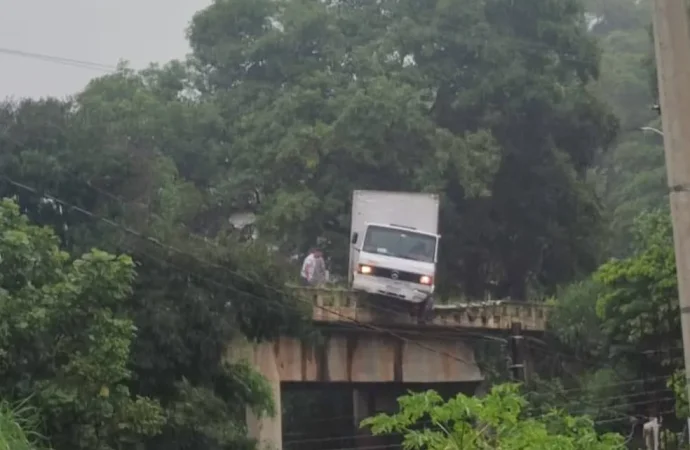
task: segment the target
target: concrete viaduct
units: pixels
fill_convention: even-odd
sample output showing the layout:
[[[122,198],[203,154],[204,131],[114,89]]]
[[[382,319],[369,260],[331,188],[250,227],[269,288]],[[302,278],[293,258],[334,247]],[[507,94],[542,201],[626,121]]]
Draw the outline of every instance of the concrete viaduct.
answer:
[[[480,333],[484,335],[507,335],[516,323],[525,334],[540,334],[545,330],[547,305],[502,301],[437,306],[433,319],[421,326],[411,314],[375,307],[359,294],[339,289],[314,289],[304,288],[301,294],[314,304],[313,319],[325,338],[316,346],[292,339],[282,338],[274,342],[258,344],[232,345],[228,359],[247,359],[271,384],[277,411],[281,412],[281,398],[286,389],[310,385],[344,386],[351,390],[352,429],[356,430],[360,421],[380,411],[392,412],[397,408],[396,398],[407,390],[446,386],[453,392],[474,393],[484,378],[476,362],[473,347],[463,333]],[[247,422],[249,434],[260,442],[260,448],[283,450],[283,419],[279,413],[274,417],[256,417],[248,413]],[[382,441],[362,430],[349,447],[355,449],[381,448]]]

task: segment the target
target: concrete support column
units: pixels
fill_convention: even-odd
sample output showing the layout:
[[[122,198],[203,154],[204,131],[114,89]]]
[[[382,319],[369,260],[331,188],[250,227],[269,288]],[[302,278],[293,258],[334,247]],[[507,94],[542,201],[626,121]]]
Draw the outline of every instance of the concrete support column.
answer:
[[[391,437],[387,436],[373,436],[369,429],[365,428],[360,428],[361,421],[382,412],[391,414],[397,412],[397,394],[396,390],[382,384],[370,386],[353,387],[353,421],[355,440],[355,447],[365,449],[383,446],[391,444]]]
[[[263,416],[259,417],[248,408],[246,415],[248,434],[250,438],[257,440],[259,450],[283,450],[282,435],[282,412],[280,376],[273,343],[252,344],[242,339],[238,339],[229,346],[226,358],[232,362],[246,361],[267,380],[271,387],[271,392],[276,414],[272,417]]]
[[[354,444],[356,448],[365,448],[376,447],[380,440],[371,434],[370,430],[366,428],[360,428],[360,423],[365,419],[372,416],[376,413],[375,396],[374,391],[370,388],[360,388],[355,386],[352,391],[353,407],[353,427],[355,439]]]
[[[265,343],[254,346],[253,362],[255,369],[261,373],[271,385],[271,390],[276,413],[274,417],[258,417],[249,410],[247,412],[247,423],[249,436],[258,441],[260,450],[282,450],[282,415],[281,392],[280,376],[272,343]]]

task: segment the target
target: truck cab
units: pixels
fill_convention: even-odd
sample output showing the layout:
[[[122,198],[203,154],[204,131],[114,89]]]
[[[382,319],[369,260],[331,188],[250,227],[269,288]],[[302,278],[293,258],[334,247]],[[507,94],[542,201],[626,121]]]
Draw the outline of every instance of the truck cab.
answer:
[[[353,260],[352,289],[399,299],[415,303],[422,303],[434,293],[439,235],[421,231],[415,228],[393,224],[366,223],[363,237],[356,230],[351,237]]]

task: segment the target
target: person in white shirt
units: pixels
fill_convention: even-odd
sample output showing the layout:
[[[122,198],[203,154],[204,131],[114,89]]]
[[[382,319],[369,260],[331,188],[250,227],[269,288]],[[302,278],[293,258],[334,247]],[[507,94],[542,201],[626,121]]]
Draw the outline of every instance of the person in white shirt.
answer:
[[[304,260],[300,274],[300,280],[302,285],[307,286],[315,286],[325,282],[326,275],[325,262],[321,250],[316,248],[310,250],[310,252]]]
[[[643,428],[643,436],[645,441],[645,445],[647,450],[659,450],[660,446],[660,427],[661,425],[657,417],[652,417],[648,422],[644,423]]]

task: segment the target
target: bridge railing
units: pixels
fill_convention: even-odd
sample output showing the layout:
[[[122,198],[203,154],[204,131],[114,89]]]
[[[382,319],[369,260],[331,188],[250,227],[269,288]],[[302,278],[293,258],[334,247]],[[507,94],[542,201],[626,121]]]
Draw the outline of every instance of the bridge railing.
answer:
[[[520,323],[524,331],[545,331],[549,306],[542,303],[532,303],[496,300],[495,301],[445,304],[436,306],[431,319],[424,323],[424,327],[443,327],[505,330],[510,329],[513,323]],[[384,324],[403,326],[418,326],[417,317],[414,313],[388,309],[376,305],[368,299],[366,294],[340,288],[298,288],[300,295],[314,304],[313,321],[324,323],[343,323],[356,321],[365,324]]]

